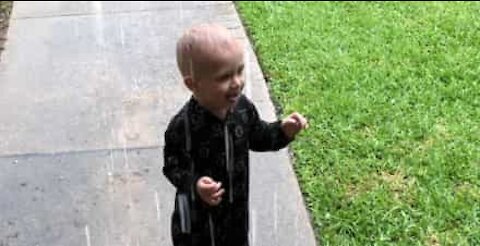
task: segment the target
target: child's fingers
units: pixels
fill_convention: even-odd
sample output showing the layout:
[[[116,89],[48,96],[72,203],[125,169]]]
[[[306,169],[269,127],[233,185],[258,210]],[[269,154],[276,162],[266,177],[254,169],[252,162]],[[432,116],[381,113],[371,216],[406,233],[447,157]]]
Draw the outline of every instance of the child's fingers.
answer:
[[[284,124],[297,124],[297,120],[296,119],[292,117],[289,117],[285,119],[283,123]]]
[[[291,116],[295,121],[295,122],[301,126],[301,128],[306,128],[308,127],[308,123],[306,119],[306,118],[299,114],[299,113],[296,112],[291,115]]]
[[[209,203],[210,206],[217,206],[222,201],[222,197],[220,197],[216,199],[212,199]]]
[[[302,121],[302,127],[303,129],[307,129],[309,127],[308,120],[304,117],[303,116],[301,117]]]
[[[295,123],[299,124],[298,123],[302,124],[300,123],[302,123],[302,119],[301,119],[302,117],[296,112],[295,112],[291,114],[291,118],[295,121]]]
[[[221,189],[217,192],[215,193],[210,197],[214,200],[218,200],[216,199],[223,197],[221,196],[225,193],[225,189]]]
[[[204,184],[211,184],[215,183],[210,177],[206,176],[202,177],[199,179],[199,183],[200,182]]]
[[[215,182],[209,182],[213,180],[209,179],[211,180],[205,179],[201,179],[197,184],[197,188],[198,192],[205,194],[212,194],[218,191],[219,188],[217,183]]]
[[[215,193],[219,191],[222,185],[222,183],[220,182],[217,183],[215,182],[207,185],[205,185],[205,189],[210,195]]]
[[[218,191],[217,185],[215,184],[209,184],[209,185],[205,187],[205,188],[208,193],[209,194],[213,194]]]

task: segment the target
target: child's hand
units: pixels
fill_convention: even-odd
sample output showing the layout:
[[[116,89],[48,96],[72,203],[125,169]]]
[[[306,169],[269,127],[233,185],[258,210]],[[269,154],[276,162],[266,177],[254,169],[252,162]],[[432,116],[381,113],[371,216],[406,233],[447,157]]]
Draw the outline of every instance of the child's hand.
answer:
[[[223,195],[225,191],[223,188],[221,190],[221,182],[216,182],[212,179],[209,177],[205,176],[200,178],[197,182],[196,186],[197,192],[202,200],[206,203],[211,206],[216,206],[220,203],[222,199],[222,195]]]
[[[284,119],[281,124],[282,129],[285,134],[289,139],[293,139],[297,133],[304,129],[308,128],[308,123],[306,119],[300,114],[296,112],[294,112],[289,116]]]

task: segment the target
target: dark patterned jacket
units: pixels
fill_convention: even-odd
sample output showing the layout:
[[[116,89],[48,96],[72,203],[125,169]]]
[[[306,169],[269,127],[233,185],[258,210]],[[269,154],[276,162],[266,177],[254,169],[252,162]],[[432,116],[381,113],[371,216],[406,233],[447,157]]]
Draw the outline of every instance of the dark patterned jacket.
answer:
[[[248,246],[249,151],[267,151],[278,150],[284,147],[290,142],[281,129],[280,122],[268,123],[260,119],[255,107],[243,94],[234,109],[228,113],[225,120],[221,120],[204,108],[192,97],[180,111],[171,121],[165,133],[164,162],[163,173],[177,190],[171,230],[174,245],[207,246],[211,245],[222,246]],[[195,184],[201,176],[207,176],[220,183],[225,190],[222,201],[218,206],[210,207],[204,203],[196,193]]]

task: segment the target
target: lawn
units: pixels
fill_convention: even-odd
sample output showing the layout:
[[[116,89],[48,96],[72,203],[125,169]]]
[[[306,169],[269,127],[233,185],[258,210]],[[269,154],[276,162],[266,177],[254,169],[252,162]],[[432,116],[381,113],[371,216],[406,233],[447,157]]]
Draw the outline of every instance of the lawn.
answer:
[[[254,44],[274,99],[282,109],[282,116],[297,110],[310,119],[310,128],[299,136],[292,146],[295,160],[295,170],[311,214],[316,235],[321,245],[480,245],[480,2],[372,2],[366,3],[330,2],[236,2],[237,6]]]
[[[11,11],[13,3],[12,1],[0,1],[0,58],[1,56],[1,52],[2,52],[4,48],[4,44],[6,40],[6,35],[8,30],[8,26],[9,18]]]

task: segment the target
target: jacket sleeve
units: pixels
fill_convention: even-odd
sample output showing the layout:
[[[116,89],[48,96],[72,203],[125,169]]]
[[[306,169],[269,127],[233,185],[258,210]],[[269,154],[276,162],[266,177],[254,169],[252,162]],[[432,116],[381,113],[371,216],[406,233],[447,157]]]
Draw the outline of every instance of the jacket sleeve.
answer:
[[[195,184],[199,177],[193,173],[191,167],[192,164],[189,155],[186,150],[185,143],[185,139],[183,127],[178,127],[170,126],[165,133],[164,159],[163,173],[170,182],[170,183],[176,187],[178,192],[195,192],[191,189],[195,187],[191,184]]]
[[[272,151],[281,149],[287,146],[291,141],[284,133],[281,127],[281,122],[280,120],[270,123],[263,121],[259,116],[257,111],[255,107],[251,102],[248,106],[249,108],[250,122],[249,143],[250,149],[254,151]]]

